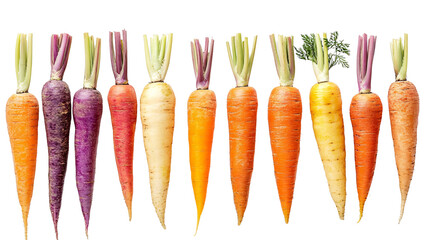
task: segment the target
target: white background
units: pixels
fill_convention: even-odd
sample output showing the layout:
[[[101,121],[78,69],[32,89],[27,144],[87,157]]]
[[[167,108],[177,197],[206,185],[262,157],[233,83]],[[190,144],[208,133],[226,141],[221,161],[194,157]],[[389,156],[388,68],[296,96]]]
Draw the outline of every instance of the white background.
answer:
[[[387,91],[394,78],[389,46],[391,39],[409,33],[409,50],[408,79],[415,83],[422,101],[425,95],[424,64],[424,8],[416,5],[414,1],[337,1],[227,1],[226,5],[215,1],[206,2],[194,1],[152,1],[135,3],[118,1],[9,1],[0,8],[2,31],[0,41],[0,66],[2,77],[0,92],[0,137],[2,157],[0,164],[0,239],[24,239],[24,232],[16,190],[13,164],[4,113],[4,108],[8,97],[15,92],[14,47],[17,32],[34,32],[33,72],[30,90],[41,102],[41,88],[50,76],[50,36],[54,33],[66,32],[74,36],[67,69],[64,78],[73,94],[83,85],[84,59],[83,31],[102,38],[102,56],[98,87],[104,98],[104,109],[100,135],[94,196],[89,232],[90,239],[284,239],[361,239],[424,238],[426,199],[425,189],[426,175],[424,131],[424,104],[420,109],[417,163],[402,222],[398,225],[400,195],[388,114]],[[330,71],[330,80],[338,84],[342,92],[347,154],[347,199],[345,221],[340,220],[330,195],[312,129],[309,108],[309,90],[316,81],[310,62],[296,60],[295,87],[299,88],[302,96],[303,108],[301,150],[292,210],[289,225],[284,223],[275,183],[267,120],[267,104],[270,91],[279,84],[268,37],[271,33],[295,36],[296,47],[302,45],[300,33],[329,32],[339,30],[341,37],[351,44],[350,69],[335,67]],[[118,31],[128,29],[129,80],[139,96],[149,79],[145,64],[142,35],[174,32],[174,39],[170,65],[166,80],[174,89],[177,100],[171,178],[166,213],[167,231],[161,228],[151,202],[148,174],[139,112],[135,139],[133,220],[129,222],[119,183],[114,156],[110,115],[106,99],[109,88],[114,84],[108,50],[108,31]],[[238,227],[230,180],[226,98],[228,91],[236,85],[229,64],[225,43],[238,31],[249,37],[251,47],[253,36],[259,34],[258,43],[250,83],[257,90],[259,105],[255,161],[248,205],[242,225]],[[218,104],[207,200],[197,236],[193,237],[196,220],[196,210],[192,189],[188,156],[186,103],[189,95],[196,88],[189,46],[190,39],[214,36],[215,48],[210,88],[216,92]],[[358,225],[358,201],[355,182],[352,130],[349,117],[349,107],[352,96],[357,93],[355,62],[357,37],[364,32],[378,36],[374,63],[372,90],[382,98],[383,113],[376,170],[362,221]],[[38,158],[34,191],[29,218],[29,239],[55,240],[48,199],[48,162],[44,123],[40,107]],[[59,224],[60,240],[85,239],[84,224],[75,183],[74,128],[72,123],[68,169]]]

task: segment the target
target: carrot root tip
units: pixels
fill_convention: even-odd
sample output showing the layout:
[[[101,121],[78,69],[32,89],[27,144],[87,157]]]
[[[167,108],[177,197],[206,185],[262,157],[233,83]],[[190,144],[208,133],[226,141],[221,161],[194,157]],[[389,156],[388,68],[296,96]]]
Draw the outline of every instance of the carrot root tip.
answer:
[[[364,202],[360,202],[360,214],[359,219],[357,223],[359,223],[361,220],[363,216],[364,204]]]
[[[406,198],[403,198],[401,201],[401,207],[399,219],[398,223],[399,225],[403,217],[404,211],[406,200]]]

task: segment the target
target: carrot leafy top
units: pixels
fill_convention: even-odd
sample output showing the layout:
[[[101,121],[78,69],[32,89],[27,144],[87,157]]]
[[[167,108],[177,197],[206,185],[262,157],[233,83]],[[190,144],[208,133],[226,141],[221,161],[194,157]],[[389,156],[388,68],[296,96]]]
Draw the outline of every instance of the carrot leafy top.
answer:
[[[17,85],[18,85],[16,93],[27,93],[30,85],[32,66],[32,54],[33,36],[31,32],[28,36],[28,41],[26,34],[18,34],[16,42],[15,57],[15,66],[17,81]]]
[[[357,78],[359,91],[362,93],[367,93],[371,92],[371,80],[373,60],[375,51],[376,40],[377,36],[370,36],[367,45],[367,35],[363,33],[363,36],[359,36],[358,40],[357,59]]]
[[[100,63],[101,45],[101,39],[99,38],[96,39],[96,45],[95,45],[93,36],[89,37],[88,33],[84,33],[85,51],[85,76],[84,83],[83,87],[89,89],[96,89],[99,72]]]
[[[150,76],[151,82],[163,82],[167,73],[169,65],[171,54],[173,35],[171,33],[167,35],[168,36],[164,35],[159,39],[158,35],[154,35],[150,40],[150,46],[149,46],[147,37],[148,36],[144,35],[144,42],[146,63],[148,71]]]
[[[227,44],[228,55],[233,73],[238,87],[244,87],[248,86],[250,76],[254,58],[257,40],[257,36],[254,37],[253,45],[252,50],[250,56],[249,53],[248,39],[246,36],[243,42],[242,40],[241,33],[236,34],[238,35],[232,37],[231,39],[232,49],[232,53],[229,42],[225,43]]]
[[[211,44],[209,50],[209,38],[205,38],[205,50],[203,51],[198,39],[195,39],[194,42],[191,42],[191,48],[194,71],[196,76],[196,84],[197,90],[204,89],[208,89],[209,87],[211,69],[212,63],[214,45],[214,41],[212,38]]]
[[[397,39],[393,39],[391,43],[391,51],[396,80],[406,80],[407,71],[408,51],[408,34],[404,34],[404,44],[402,44],[402,42],[401,38]]]
[[[278,46],[273,33],[270,37],[271,44],[275,62],[276,69],[280,79],[280,85],[283,86],[292,87],[294,79],[295,73],[295,66],[294,55],[293,44],[294,40],[293,36],[289,37],[284,37],[281,35],[278,36]]]
[[[319,34],[302,34],[303,44],[302,48],[296,48],[296,54],[300,59],[312,61],[313,66],[314,70],[318,83],[323,82],[329,82],[329,69],[336,65],[341,65],[345,68],[349,68],[349,65],[345,58],[345,55],[350,56],[349,44],[343,42],[343,40],[338,40],[338,31],[332,33],[328,39],[326,33],[323,34],[323,39],[320,38]],[[329,53],[328,49],[333,50]]]
[[[127,34],[126,30],[123,30],[123,40],[121,40],[120,32],[114,32],[114,37],[112,32],[109,33],[110,47],[110,55],[112,68],[117,85],[128,85],[127,72]],[[115,52],[114,49],[114,40],[115,42]]]
[[[62,80],[67,64],[71,45],[72,37],[65,33],[59,36],[55,34],[52,35],[51,40],[51,73],[50,80]]]

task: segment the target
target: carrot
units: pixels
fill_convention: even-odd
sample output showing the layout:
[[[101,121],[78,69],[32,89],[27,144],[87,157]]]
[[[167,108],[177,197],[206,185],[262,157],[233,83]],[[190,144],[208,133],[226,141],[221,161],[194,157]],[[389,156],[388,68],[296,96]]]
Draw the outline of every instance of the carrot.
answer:
[[[18,87],[16,93],[8,99],[6,107],[6,118],[13,157],[19,203],[21,204],[22,214],[25,230],[25,237],[27,240],[27,222],[33,189],[36,165],[38,134],[38,129],[39,107],[38,102],[34,95],[28,92],[31,78],[32,62],[32,34],[28,34],[28,44],[26,34],[18,34],[16,45],[15,65]]]
[[[394,39],[391,45],[391,50],[396,79],[390,86],[388,94],[389,108],[391,127],[395,153],[395,158],[398,171],[401,196],[401,207],[399,221],[400,222],[403,216],[406,201],[414,169],[417,140],[417,132],[419,109],[419,95],[413,83],[408,81],[406,77],[407,72],[408,50],[408,35],[404,34],[404,45],[401,40]]]
[[[301,122],[302,112],[302,104],[299,90],[293,86],[295,71],[293,44],[293,37],[284,37],[279,34],[277,46],[274,35],[270,35],[271,43],[276,67],[280,80],[280,86],[274,88],[270,95],[268,107],[268,117],[270,138],[274,164],[276,183],[283,213],[285,218],[285,222],[288,223],[291,208],[296,177],[297,167],[300,149]]]
[[[344,219],[346,196],[346,173],[345,159],[346,155],[345,148],[345,141],[342,111],[342,101],[339,87],[335,84],[329,81],[329,69],[338,64],[344,67],[349,67],[344,55],[349,55],[349,45],[338,39],[338,32],[333,32],[328,40],[325,32],[322,41],[318,34],[302,35],[304,43],[302,48],[296,50],[299,58],[312,61],[314,70],[318,83],[311,88],[310,95],[310,109],[314,132],[328,183],[331,196],[334,201],[339,214],[340,220]],[[328,54],[328,48],[336,50],[334,53]]]
[[[85,72],[83,88],[77,91],[74,96],[73,103],[73,117],[75,125],[75,147],[76,169],[76,178],[77,188],[80,199],[81,208],[85,222],[85,228],[86,236],[88,236],[88,230],[90,218],[90,212],[92,204],[95,177],[97,149],[100,125],[102,114],[102,97],[100,92],[96,89],[99,71],[100,61],[101,39],[97,38],[95,47],[93,36],[89,37],[88,33],[84,33],[85,47]]]
[[[49,157],[49,198],[50,208],[57,240],[58,238],[58,230],[57,226],[61,207],[63,191],[68,159],[69,145],[69,136],[71,120],[71,97],[70,90],[66,82],[62,81],[63,76],[66,68],[67,63],[72,40],[72,37],[67,34],[61,34],[60,36],[56,35],[52,35],[51,42],[51,76],[49,81],[44,84],[42,91],[42,102],[46,133]]]
[[[257,36],[255,36],[252,50],[250,56],[248,46],[248,37],[243,42],[240,32],[235,37],[232,37],[232,54],[228,41],[227,46],[228,54],[232,70],[237,83],[237,87],[230,90],[227,99],[227,107],[229,131],[230,155],[231,180],[233,191],[235,205],[238,218],[238,225],[241,224],[248,202],[250,182],[252,174],[255,148],[257,110],[258,104],[256,90],[248,85],[256,48]]]
[[[164,221],[167,195],[170,177],[170,169],[174,126],[175,112],[175,96],[171,87],[164,81],[170,61],[173,34],[169,34],[166,39],[165,35],[160,39],[156,34],[151,40],[151,52],[149,49],[147,37],[144,34],[144,40],[146,63],[151,80],[151,82],[145,86],[140,99],[140,105],[141,119],[143,127],[143,136],[148,165],[149,171],[152,201],[161,224],[164,229],[166,228]]]
[[[197,219],[196,232],[197,232],[201,215],[203,210],[206,198],[210,166],[212,143],[215,123],[216,107],[216,98],[215,94],[209,87],[211,68],[213,55],[214,43],[213,38],[209,49],[209,39],[206,37],[205,46],[205,51],[203,52],[198,39],[191,43],[192,57],[195,75],[196,75],[196,84],[197,90],[193,91],[190,96],[187,103],[188,111],[188,134],[190,158],[191,175],[192,183],[197,210]]]
[[[357,62],[357,76],[359,92],[352,99],[350,107],[350,114],[353,130],[355,155],[356,177],[358,195],[359,201],[360,213],[359,222],[363,215],[364,205],[368,195],[375,169],[378,143],[378,139],[382,115],[382,104],[379,96],[371,92],[371,81],[372,67],[376,41],[376,36],[370,36],[369,40],[367,45],[367,35],[365,34],[359,37],[358,41]]]
[[[119,177],[123,194],[128,211],[130,221],[132,217],[133,176],[133,161],[134,139],[137,114],[137,100],[134,88],[128,83],[127,74],[127,32],[123,29],[123,40],[121,40],[120,33],[115,31],[115,46],[116,50],[114,55],[113,33],[110,31],[110,52],[111,62],[116,84],[110,88],[108,96],[108,101],[111,114],[111,118],[112,124],[115,156]]]

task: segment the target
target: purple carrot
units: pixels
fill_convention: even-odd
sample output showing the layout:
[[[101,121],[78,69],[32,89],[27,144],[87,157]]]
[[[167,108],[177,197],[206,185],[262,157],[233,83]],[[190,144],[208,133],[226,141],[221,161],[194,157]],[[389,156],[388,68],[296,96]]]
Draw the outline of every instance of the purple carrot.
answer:
[[[83,88],[75,93],[73,101],[73,117],[75,125],[75,145],[76,167],[76,179],[78,192],[79,194],[81,207],[85,222],[85,226],[86,236],[88,236],[88,229],[90,217],[90,212],[92,203],[95,174],[96,158],[99,132],[102,113],[102,97],[100,93],[96,88],[99,71],[100,58],[101,40],[97,37],[95,46],[93,38],[86,33],[84,34],[85,44],[85,57],[86,61],[85,76]]]
[[[57,227],[60,209],[61,208],[62,196],[67,165],[69,148],[69,137],[71,117],[71,97],[69,88],[66,82],[62,81],[63,76],[67,63],[71,45],[72,37],[67,34],[62,34],[58,37],[56,34],[51,36],[51,73],[50,80],[44,84],[42,91],[42,103],[47,140],[49,161],[49,202],[56,235],[56,239],[58,239],[58,231]]]

